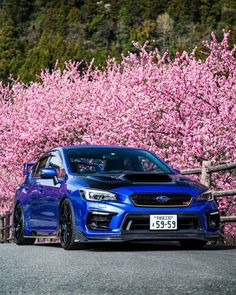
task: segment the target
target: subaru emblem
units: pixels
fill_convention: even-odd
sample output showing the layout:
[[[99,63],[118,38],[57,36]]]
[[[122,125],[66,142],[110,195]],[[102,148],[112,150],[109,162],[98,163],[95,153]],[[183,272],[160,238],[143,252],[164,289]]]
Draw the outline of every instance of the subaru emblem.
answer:
[[[166,203],[171,199],[169,197],[164,195],[159,195],[161,196],[157,196],[156,199],[159,203]]]

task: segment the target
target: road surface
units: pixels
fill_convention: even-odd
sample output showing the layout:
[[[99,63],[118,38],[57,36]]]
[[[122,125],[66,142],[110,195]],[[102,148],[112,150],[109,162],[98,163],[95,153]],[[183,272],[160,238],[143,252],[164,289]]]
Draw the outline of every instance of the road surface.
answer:
[[[106,295],[111,294],[117,295],[122,294],[158,295],[187,294],[204,294],[209,295],[214,294],[236,294],[236,248],[224,246],[209,246],[202,250],[183,250],[176,244],[152,243],[154,244],[104,245],[91,246],[88,250],[65,251],[56,244],[50,245],[18,246],[14,244],[0,244],[0,295],[11,294],[51,294],[55,295],[60,294],[93,295],[102,294]]]

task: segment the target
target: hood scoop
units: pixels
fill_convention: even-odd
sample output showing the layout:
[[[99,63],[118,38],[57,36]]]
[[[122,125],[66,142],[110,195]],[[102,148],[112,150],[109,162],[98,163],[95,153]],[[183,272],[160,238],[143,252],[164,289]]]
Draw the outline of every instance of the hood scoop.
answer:
[[[172,182],[172,178],[168,175],[167,174],[149,173],[133,173],[131,174],[123,174],[120,178],[120,179],[134,183],[161,183]]]
[[[97,181],[106,181],[104,182],[109,181],[107,182],[116,181],[120,181],[124,180],[116,176],[104,175],[100,175],[92,176],[90,175],[85,177],[88,179],[89,179]]]

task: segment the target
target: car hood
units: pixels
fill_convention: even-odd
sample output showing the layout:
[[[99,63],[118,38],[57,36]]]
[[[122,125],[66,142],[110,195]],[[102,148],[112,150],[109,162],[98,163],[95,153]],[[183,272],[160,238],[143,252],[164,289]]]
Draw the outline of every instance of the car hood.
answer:
[[[102,174],[93,174],[80,176],[76,176],[74,180],[83,186],[97,189],[112,190],[116,188],[124,187],[151,186],[169,186],[173,187],[174,186],[191,187],[196,189],[201,192],[207,190],[207,187],[191,179],[178,174],[169,174],[147,173],[130,173],[110,174],[106,174],[100,173]]]

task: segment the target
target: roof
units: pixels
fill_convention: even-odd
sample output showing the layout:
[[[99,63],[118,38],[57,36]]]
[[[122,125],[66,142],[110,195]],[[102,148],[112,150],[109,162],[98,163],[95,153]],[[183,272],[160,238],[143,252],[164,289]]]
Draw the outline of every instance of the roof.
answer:
[[[123,149],[135,149],[140,150],[140,148],[129,147],[125,146],[117,146],[101,145],[77,145],[73,146],[69,146],[59,147],[63,149],[79,148],[114,148],[118,149],[116,148]]]

